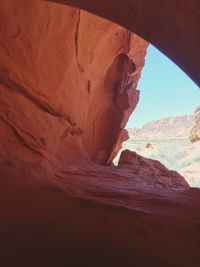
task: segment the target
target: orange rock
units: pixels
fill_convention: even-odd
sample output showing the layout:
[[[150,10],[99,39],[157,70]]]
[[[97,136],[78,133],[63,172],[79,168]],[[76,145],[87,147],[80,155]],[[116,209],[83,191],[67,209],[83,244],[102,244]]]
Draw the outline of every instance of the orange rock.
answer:
[[[153,149],[155,147],[150,143],[148,143],[144,146],[148,149]]]
[[[164,266],[199,266],[199,244],[200,240],[199,227],[200,217],[199,208],[200,194],[198,189],[190,189],[182,177],[168,170],[160,163],[125,153],[121,158],[119,167],[99,165],[110,163],[127,136],[123,129],[139,98],[139,92],[136,87],[144,62],[146,52],[147,42],[118,25],[74,8],[43,1],[10,0],[0,2],[0,16],[1,20],[0,35],[0,161],[0,227],[0,245],[1,257],[0,261],[2,266]],[[133,66],[128,71],[128,82],[122,87],[124,65],[129,65]],[[130,11],[129,7],[123,1],[117,1]],[[149,15],[158,26],[155,17],[148,10]],[[84,1],[94,6],[96,1]],[[184,38],[190,47],[189,38]],[[167,17],[162,15],[165,23]],[[157,35],[157,29],[152,31]],[[183,53],[189,57],[189,53]]]
[[[174,184],[174,188],[177,187],[184,187],[189,188],[189,186],[185,179],[180,174],[175,171],[170,170],[168,169],[161,163],[157,160],[154,160],[143,157],[137,154],[136,152],[128,150],[124,150],[121,154],[118,165],[121,166],[126,166],[126,167],[131,169],[133,173],[140,176],[140,177],[144,177],[148,176],[151,181],[155,183],[164,183],[166,187],[170,184]]]
[[[199,228],[200,216],[199,206],[200,200],[200,190],[191,188],[174,177],[156,176],[134,174],[133,168],[128,166],[114,167],[101,166],[96,164],[80,165],[75,165],[52,171],[31,162],[0,157],[0,168],[1,180],[0,193],[1,197],[0,208],[1,219],[0,224],[0,233],[1,265],[8,267],[17,266],[28,267],[43,266],[57,266],[58,262],[63,266],[107,266],[138,266],[147,267],[151,266],[158,267],[163,266],[188,267],[192,261],[192,266],[199,267],[199,252],[200,232]]]
[[[114,146],[112,150],[112,153],[111,153],[109,158],[107,162],[107,166],[108,165],[112,164],[113,159],[116,157],[119,151],[122,147],[122,143],[128,140],[129,138],[128,131],[125,129],[123,129],[119,135],[119,139],[118,137],[116,143]]]
[[[0,114],[1,118],[0,123],[1,130],[0,143],[5,145],[6,149],[1,146],[0,153],[13,154],[18,157],[27,158],[32,161],[47,161],[54,164],[58,161],[67,163],[67,157],[70,161],[78,157],[90,159],[101,164],[106,164],[129,117],[138,101],[138,95],[136,87],[144,61],[148,43],[136,35],[111,22],[78,9],[43,1],[20,1],[12,0],[8,2],[4,1],[0,2],[1,20],[0,38],[1,42],[0,57],[0,103],[1,107]],[[130,90],[124,94],[118,95],[118,88],[122,78],[123,64],[128,60],[133,61],[136,67],[132,69],[134,81]]]

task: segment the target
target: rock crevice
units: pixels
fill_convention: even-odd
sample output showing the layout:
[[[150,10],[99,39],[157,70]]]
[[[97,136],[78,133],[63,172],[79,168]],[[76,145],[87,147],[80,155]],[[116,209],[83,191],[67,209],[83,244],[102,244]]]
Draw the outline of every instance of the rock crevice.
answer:
[[[62,118],[68,122],[71,126],[75,126],[76,124],[69,116],[65,114],[61,111],[56,110],[51,106],[49,105],[47,101],[45,101],[38,97],[30,93],[30,91],[20,84],[18,84],[14,81],[10,80],[10,79],[6,81],[7,80],[0,79],[0,85],[1,83],[4,87],[5,88],[16,91],[17,93],[21,94],[26,98],[33,103],[38,107],[45,112],[46,112],[53,116],[57,117]]]

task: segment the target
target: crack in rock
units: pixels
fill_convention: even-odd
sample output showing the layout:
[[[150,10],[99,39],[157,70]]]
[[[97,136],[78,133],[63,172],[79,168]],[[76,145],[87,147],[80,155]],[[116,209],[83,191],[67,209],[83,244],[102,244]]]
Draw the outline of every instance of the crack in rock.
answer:
[[[16,127],[6,120],[5,119],[3,116],[0,116],[0,118],[5,124],[11,128],[15,136],[20,142],[22,144],[27,148],[33,152],[38,154],[43,157],[45,156],[39,151],[31,146],[20,133],[19,129],[16,128]]]
[[[1,84],[9,89],[21,94],[30,101],[42,110],[56,117],[58,117],[64,119],[72,126],[76,126],[76,123],[67,115],[63,112],[59,110],[57,110],[51,106],[45,101],[41,99],[36,96],[31,94],[24,86],[18,84],[14,81],[10,80],[9,81],[2,78],[0,78],[0,84]]]
[[[75,29],[74,39],[75,43],[75,52],[77,60],[77,64],[80,71],[81,72],[82,72],[83,74],[84,70],[79,61],[79,52],[78,43],[79,33],[80,17],[81,12],[79,8],[78,13],[78,18],[77,23]]]

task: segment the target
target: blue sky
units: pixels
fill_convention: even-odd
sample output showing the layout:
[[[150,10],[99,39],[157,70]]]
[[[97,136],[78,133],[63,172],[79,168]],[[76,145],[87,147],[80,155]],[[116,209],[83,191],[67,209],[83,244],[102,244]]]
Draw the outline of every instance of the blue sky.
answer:
[[[140,100],[135,110],[129,119],[126,127],[141,127],[147,122],[170,116],[185,114],[192,114],[197,106],[200,105],[200,88],[178,67],[157,49],[150,44],[145,61],[145,66],[143,69],[141,78],[138,84],[138,88],[140,91]]]

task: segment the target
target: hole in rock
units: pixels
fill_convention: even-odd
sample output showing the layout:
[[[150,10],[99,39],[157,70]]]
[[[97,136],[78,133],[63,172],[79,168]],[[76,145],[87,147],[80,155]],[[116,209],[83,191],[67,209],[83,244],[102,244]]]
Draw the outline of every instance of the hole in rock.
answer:
[[[113,162],[117,164],[121,151],[127,149],[137,152],[140,155],[152,159],[158,160],[171,170],[175,170],[183,176],[191,186],[200,187],[200,91],[197,85],[171,61],[158,50],[150,44],[148,49],[144,67],[141,78],[138,85],[140,92],[140,100],[135,110],[132,114],[126,126],[129,133],[129,140],[123,143],[122,149]]]

